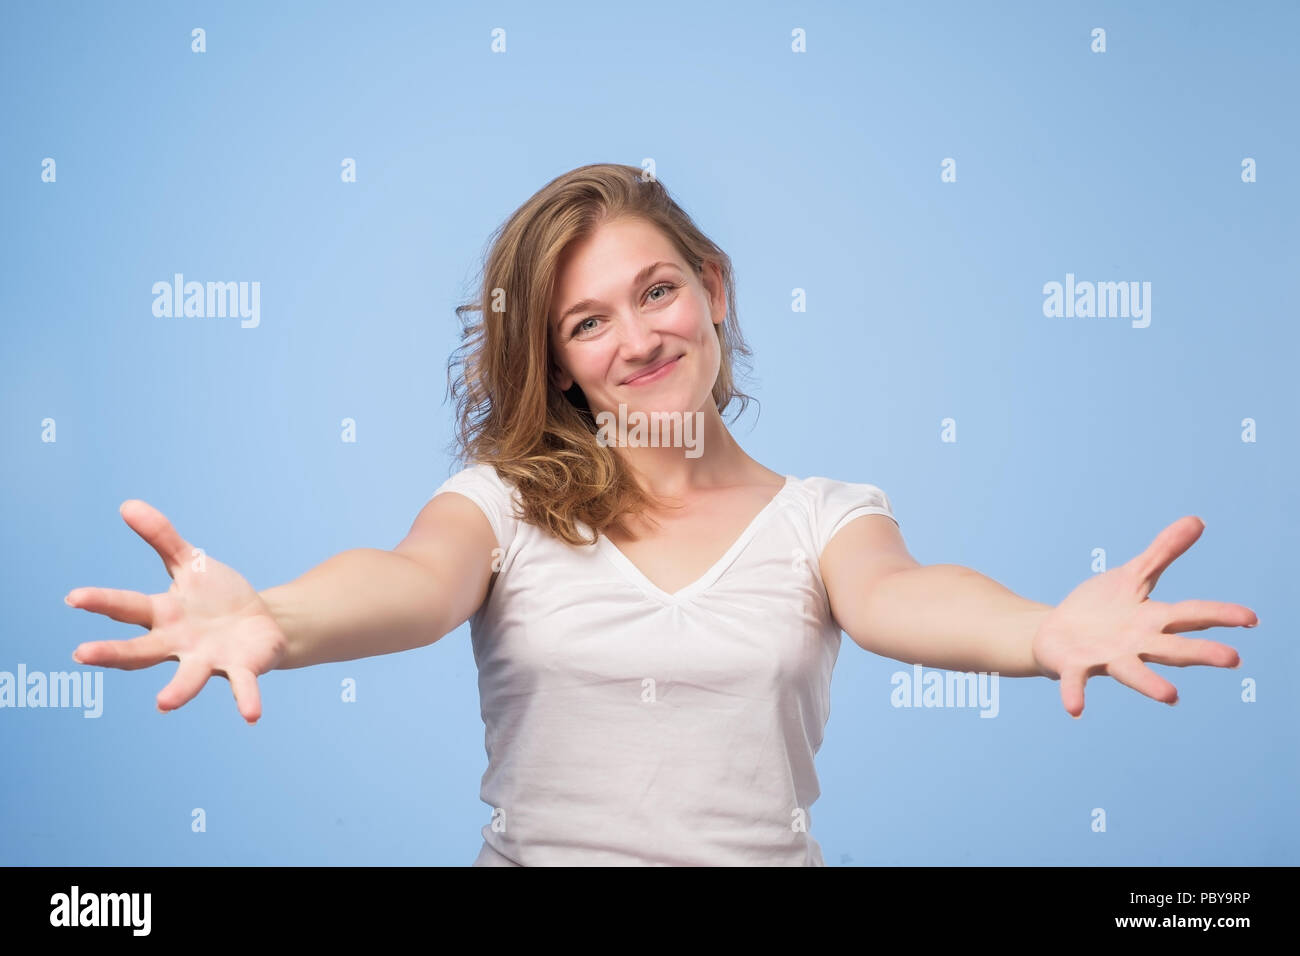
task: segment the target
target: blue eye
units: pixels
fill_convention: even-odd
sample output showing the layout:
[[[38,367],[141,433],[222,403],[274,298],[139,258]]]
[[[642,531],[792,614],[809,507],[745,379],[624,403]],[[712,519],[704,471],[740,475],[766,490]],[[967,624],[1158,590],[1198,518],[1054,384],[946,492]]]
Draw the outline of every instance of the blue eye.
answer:
[[[570,333],[570,338],[576,337],[580,332],[584,331],[584,327],[587,322],[593,322],[598,321],[598,317],[592,316],[577,322],[573,327]],[[647,297],[657,289],[664,289],[666,293],[672,291],[678,287],[674,284],[669,282],[661,282],[652,287],[646,293]],[[664,296],[657,299],[653,299],[650,301],[660,301]]]

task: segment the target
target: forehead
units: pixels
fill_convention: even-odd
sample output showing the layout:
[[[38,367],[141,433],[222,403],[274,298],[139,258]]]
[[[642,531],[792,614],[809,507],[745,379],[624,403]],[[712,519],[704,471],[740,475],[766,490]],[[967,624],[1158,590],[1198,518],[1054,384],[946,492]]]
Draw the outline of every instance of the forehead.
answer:
[[[633,269],[640,264],[637,260],[646,256],[674,260],[679,259],[675,245],[657,228],[641,219],[621,219],[602,223],[589,235],[570,244],[562,258],[559,279],[574,278],[594,269],[606,270],[612,266],[624,265]]]
[[[552,302],[554,314],[558,316],[571,303],[587,297],[600,298],[625,286],[640,269],[656,261],[666,261],[681,268],[683,264],[675,245],[654,226],[640,219],[621,219],[603,223],[590,235],[572,243],[560,259]]]

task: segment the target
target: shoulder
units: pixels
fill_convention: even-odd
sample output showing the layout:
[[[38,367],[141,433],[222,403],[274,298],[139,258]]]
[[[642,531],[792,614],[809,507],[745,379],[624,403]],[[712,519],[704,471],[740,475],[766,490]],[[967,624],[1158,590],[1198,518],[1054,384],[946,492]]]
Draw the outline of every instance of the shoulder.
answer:
[[[475,489],[509,496],[514,491],[513,487],[500,477],[494,466],[488,463],[476,462],[454,473],[443,482],[434,493],[434,496],[445,491],[460,491],[464,489]]]
[[[845,481],[821,476],[794,479],[793,486],[794,492],[807,514],[816,547],[819,555],[838,531],[853,520],[864,515],[876,514],[885,516],[899,524],[893,505],[885,491],[874,483]]]
[[[475,462],[451,475],[436,489],[430,499],[445,493],[456,493],[464,496],[478,505],[491,525],[500,546],[508,549],[518,529],[519,517],[517,506],[519,502],[519,493],[512,484],[502,478],[490,463]]]

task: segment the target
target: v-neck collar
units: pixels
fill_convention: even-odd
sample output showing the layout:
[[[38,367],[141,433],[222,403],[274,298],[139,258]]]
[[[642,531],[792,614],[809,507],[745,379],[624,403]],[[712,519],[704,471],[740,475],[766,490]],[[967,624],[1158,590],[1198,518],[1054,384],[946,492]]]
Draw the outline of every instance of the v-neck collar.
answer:
[[[597,547],[629,578],[631,582],[652,598],[668,605],[678,605],[692,598],[712,585],[733,562],[761,527],[798,479],[791,475],[785,475],[785,483],[754,517],[723,555],[701,576],[677,591],[669,593],[655,584],[603,533],[598,536]]]

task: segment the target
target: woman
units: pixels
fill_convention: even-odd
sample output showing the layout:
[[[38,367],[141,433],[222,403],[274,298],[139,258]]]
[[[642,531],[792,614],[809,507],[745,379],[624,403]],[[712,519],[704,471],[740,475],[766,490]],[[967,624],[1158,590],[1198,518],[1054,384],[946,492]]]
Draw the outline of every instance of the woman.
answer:
[[[164,713],[192,700],[213,673],[228,678],[240,711],[251,724],[262,714],[257,674],[429,645],[470,620],[489,758],[481,793],[493,812],[476,865],[620,864],[824,864],[808,813],[819,792],[813,763],[828,715],[830,679],[842,631],[872,653],[936,668],[1059,679],[1066,712],[1081,715],[1086,678],[1104,673],[1157,700],[1176,704],[1176,689],[1144,664],[1238,666],[1233,648],[1173,632],[1257,623],[1245,606],[1200,601],[1163,605],[1146,599],[1162,571],[1197,539],[1204,524],[1189,516],[1170,525],[1143,554],[1078,586],[1057,608],[1025,600],[969,568],[919,565],[907,551],[886,494],[875,485],[781,475],[746,455],[724,425],[721,412],[745,396],[733,383],[733,364],[749,354],[737,325],[731,263],[655,181],[631,166],[597,164],[558,177],[525,203],[498,231],[485,266],[480,300],[457,311],[479,311],[453,364],[463,467],[439,488],[396,548],[347,550],[292,582],[257,593],[238,573],[208,557],[204,572],[190,568],[190,547],[159,512],[136,499],[122,505],[123,518],[158,551],[174,581],[165,595],[80,587],[67,603],[151,629],[135,640],[82,643],[73,656],[82,663],[131,669],[179,660],[178,672],[157,698]]]

